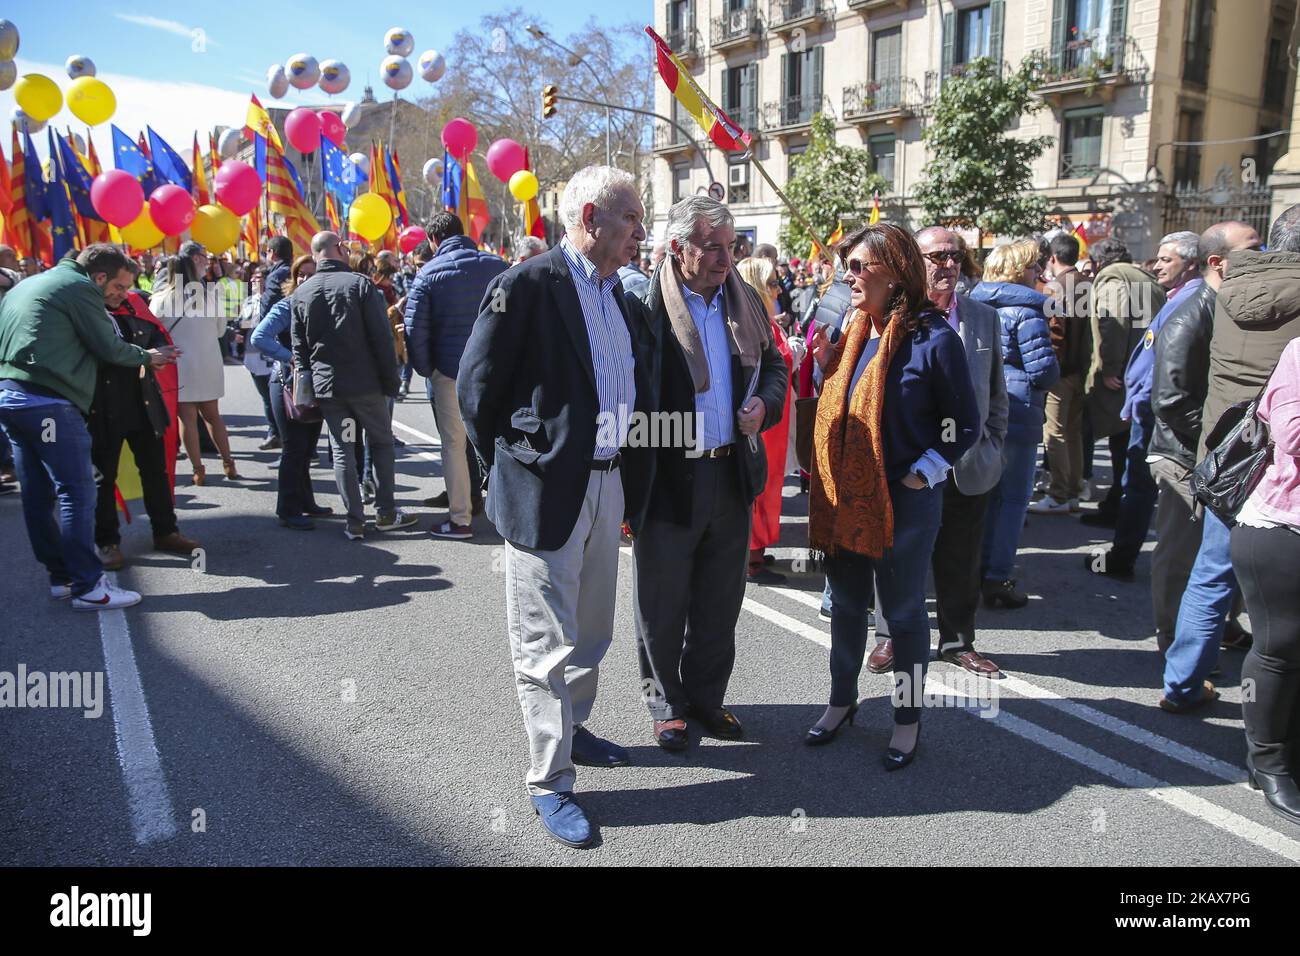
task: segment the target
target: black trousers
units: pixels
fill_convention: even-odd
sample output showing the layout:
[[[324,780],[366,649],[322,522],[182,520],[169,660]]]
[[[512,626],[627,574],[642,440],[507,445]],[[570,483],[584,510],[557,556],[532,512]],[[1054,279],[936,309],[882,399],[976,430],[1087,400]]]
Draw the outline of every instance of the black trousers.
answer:
[[[128,432],[94,436],[92,442],[92,461],[102,476],[97,492],[95,520],[95,544],[100,547],[120,544],[119,522],[114,490],[123,441],[130,447],[140,475],[145,505],[154,538],[166,537],[178,530],[173,497],[166,469],[163,441],[147,426]]]
[[[941,524],[931,558],[939,632],[938,654],[974,651],[975,617],[981,593],[979,566],[989,492],[977,495],[962,494],[951,477],[944,482]],[[888,622],[879,614],[875,621],[877,641],[890,638]]]
[[[310,472],[322,428],[324,422],[306,423],[297,422],[287,418],[282,418],[282,445],[277,484],[277,516],[281,518],[300,517],[308,510],[316,507]]]
[[[1129,429],[1108,436],[1108,444],[1112,466],[1112,483],[1106,495],[1098,507],[1099,512],[1117,516],[1123,496],[1123,479],[1127,469],[1128,447],[1130,435]]]
[[[1267,773],[1300,775],[1300,588],[1296,587],[1300,556],[1300,535],[1288,529],[1262,529],[1239,525],[1232,528],[1230,551],[1233,568],[1242,589],[1253,629],[1253,643],[1242,668],[1242,683],[1253,682],[1254,694],[1243,694],[1243,710],[1248,750],[1257,769]]]
[[[689,710],[706,711],[722,706],[734,664],[736,625],[744,598],[752,508],[742,499],[734,458],[695,459],[692,463],[692,523],[687,527],[650,514],[635,541],[634,606],[643,696],[655,720],[683,719]]]

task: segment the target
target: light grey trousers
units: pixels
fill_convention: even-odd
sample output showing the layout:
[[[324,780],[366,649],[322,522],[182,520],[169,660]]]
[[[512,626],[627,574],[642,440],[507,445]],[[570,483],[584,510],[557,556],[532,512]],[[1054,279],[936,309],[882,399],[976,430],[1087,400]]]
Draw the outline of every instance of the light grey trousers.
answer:
[[[568,541],[559,549],[544,552],[505,542],[506,604],[511,651],[517,691],[530,744],[530,767],[525,781],[530,795],[572,791],[576,778],[571,756],[573,728],[589,718],[597,693],[598,667],[612,641],[624,499],[619,470],[591,472],[583,505]]]

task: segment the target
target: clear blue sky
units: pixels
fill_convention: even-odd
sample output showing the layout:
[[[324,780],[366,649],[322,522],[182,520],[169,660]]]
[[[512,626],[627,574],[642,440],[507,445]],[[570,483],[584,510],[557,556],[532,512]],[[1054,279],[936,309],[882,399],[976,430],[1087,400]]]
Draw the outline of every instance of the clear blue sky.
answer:
[[[46,72],[66,89],[68,79],[61,66],[70,55],[88,55],[116,92],[120,106],[114,121],[133,132],[148,121],[179,148],[189,143],[189,130],[243,123],[237,95],[245,103],[251,90],[267,103],[265,76],[268,67],[300,52],[343,60],[351,70],[352,84],[337,100],[359,99],[368,74],[380,100],[392,95],[380,82],[378,67],[385,54],[383,36],[390,27],[402,26],[414,36],[413,68],[422,51],[433,48],[445,54],[449,70],[455,70],[454,33],[474,26],[485,13],[523,8],[525,16],[516,22],[518,34],[536,16],[559,38],[578,31],[592,15],[605,17],[608,24],[652,22],[652,0],[565,0],[561,3],[527,4],[488,0],[392,3],[381,0],[258,0],[231,0],[202,4],[146,4],[124,0],[23,0],[5,4],[0,14],[17,24],[21,37],[17,72]],[[12,90],[0,92],[0,121],[7,122],[14,102]],[[103,154],[110,134],[106,126],[95,129],[96,145]],[[430,87],[417,76],[404,95],[424,94]],[[53,121],[57,126],[79,125],[66,108]],[[207,49],[196,52],[193,30],[202,30]],[[318,103],[326,98],[317,88],[301,101]],[[294,90],[277,104],[297,105],[299,94]],[[2,137],[7,156],[9,137]]]

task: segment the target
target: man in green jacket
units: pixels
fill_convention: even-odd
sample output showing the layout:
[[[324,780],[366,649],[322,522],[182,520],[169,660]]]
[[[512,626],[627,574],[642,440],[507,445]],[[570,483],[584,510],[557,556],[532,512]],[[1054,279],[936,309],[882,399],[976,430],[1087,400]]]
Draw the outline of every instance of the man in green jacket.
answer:
[[[110,244],[93,244],[73,259],[65,258],[52,269],[19,283],[0,303],[0,424],[12,442],[22,492],[25,522],[35,556],[48,569],[51,598],[72,600],[74,608],[92,610],[130,606],[141,601],[138,593],[117,588],[106,578],[94,544],[96,490],[86,418],[92,403],[100,361],[129,367],[162,366],[175,361],[178,351],[170,346],[147,351],[121,341],[106,313],[105,295],[123,295],[134,280],[124,255]]]

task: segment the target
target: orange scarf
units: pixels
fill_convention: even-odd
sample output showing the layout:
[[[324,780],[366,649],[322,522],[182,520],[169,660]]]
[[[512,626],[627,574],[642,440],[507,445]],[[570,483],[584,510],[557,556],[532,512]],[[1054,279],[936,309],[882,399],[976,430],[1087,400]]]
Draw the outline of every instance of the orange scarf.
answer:
[[[814,453],[809,510],[809,537],[811,547],[829,554],[843,551],[878,558],[893,542],[893,513],[885,467],[882,422],[886,376],[895,353],[908,334],[901,320],[892,321],[882,329],[879,347],[851,396],[848,389],[869,335],[867,318],[859,313],[853,321],[837,365],[827,378],[817,406],[814,436]]]

